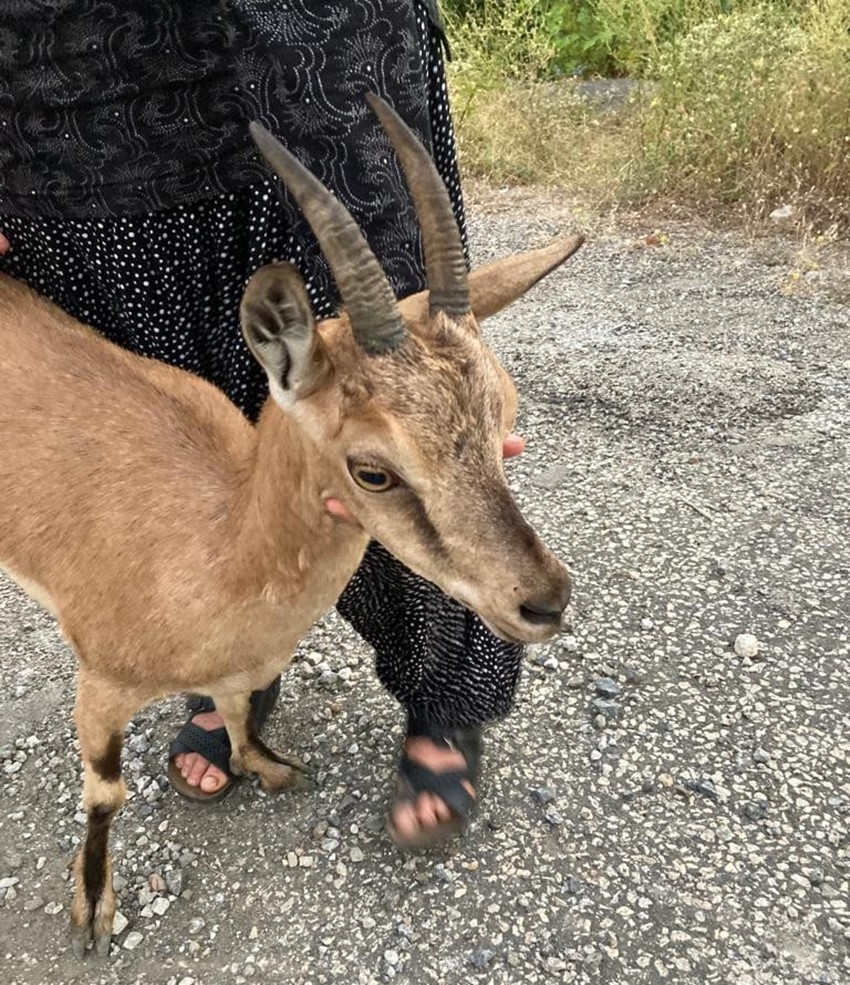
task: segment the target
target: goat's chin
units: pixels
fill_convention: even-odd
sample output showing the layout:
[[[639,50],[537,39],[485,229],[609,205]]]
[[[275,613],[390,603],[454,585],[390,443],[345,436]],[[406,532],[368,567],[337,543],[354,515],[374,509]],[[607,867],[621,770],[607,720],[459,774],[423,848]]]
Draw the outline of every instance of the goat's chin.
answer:
[[[527,645],[545,642],[553,638],[561,631],[560,627],[543,627],[519,626],[513,623],[493,620],[476,611],[476,613],[487,628],[495,635],[506,642],[518,645]]]
[[[456,600],[478,616],[484,625],[497,637],[508,643],[516,645],[527,645],[545,642],[556,636],[561,630],[561,626],[538,626],[523,622],[509,620],[490,611],[483,611],[483,607],[478,607],[460,595],[453,595]]]

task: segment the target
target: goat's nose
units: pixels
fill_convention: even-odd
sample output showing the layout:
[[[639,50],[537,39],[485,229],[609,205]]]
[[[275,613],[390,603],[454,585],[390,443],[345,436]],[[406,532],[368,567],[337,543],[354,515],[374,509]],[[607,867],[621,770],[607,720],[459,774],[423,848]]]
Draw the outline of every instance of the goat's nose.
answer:
[[[520,615],[522,619],[534,625],[545,626],[556,626],[560,624],[562,615],[570,599],[571,587],[569,579],[565,577],[562,583],[556,590],[527,599],[519,608]]]

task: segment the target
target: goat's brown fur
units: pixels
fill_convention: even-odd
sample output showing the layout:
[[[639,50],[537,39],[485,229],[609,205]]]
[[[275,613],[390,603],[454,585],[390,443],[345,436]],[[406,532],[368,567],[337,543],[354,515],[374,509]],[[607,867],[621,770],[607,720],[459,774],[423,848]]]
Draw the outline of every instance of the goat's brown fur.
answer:
[[[498,633],[511,640],[530,641],[551,637],[570,590],[566,571],[538,540],[509,496],[501,461],[501,443],[514,422],[516,395],[510,380],[481,339],[474,310],[492,313],[565,259],[581,244],[577,237],[470,276],[471,313],[455,318],[430,310],[425,292],[400,302],[392,352],[368,356],[357,342],[346,314],[315,326],[301,281],[286,264],[258,271],[243,299],[243,332],[269,376],[272,394],[254,428],[216,388],[183,371],[122,351],[9,277],[0,278],[0,564],[55,615],[79,659],[76,719],[85,771],[84,803],[90,819],[86,841],[77,859],[72,924],[74,950],[81,955],[93,936],[98,953],[107,953],[115,905],[106,846],[110,821],[127,794],[118,766],[124,727],[138,708],[163,695],[188,690],[213,696],[231,738],[233,772],[256,772],[267,789],[280,790],[297,781],[298,763],[261,745],[250,724],[249,692],[265,686],[288,663],[299,638],[338,597],[374,536],[415,571],[477,611]],[[359,466],[385,472],[394,480],[384,492],[361,487],[354,477]],[[357,523],[340,522],[326,510],[328,498],[341,499]]]

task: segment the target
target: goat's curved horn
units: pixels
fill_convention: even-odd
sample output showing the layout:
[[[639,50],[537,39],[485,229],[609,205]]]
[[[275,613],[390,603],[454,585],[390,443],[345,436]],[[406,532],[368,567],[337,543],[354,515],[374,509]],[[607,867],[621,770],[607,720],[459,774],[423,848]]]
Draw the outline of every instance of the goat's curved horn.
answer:
[[[278,175],[292,195],[312,229],[328,261],[347,312],[356,342],[370,355],[382,354],[398,348],[407,339],[407,332],[397,305],[397,300],[385,273],[349,212],[312,173],[308,170],[259,123],[251,122],[250,133],[263,158]]]
[[[471,312],[467,268],[460,233],[447,190],[430,156],[410,129],[391,107],[375,93],[368,93],[366,97],[370,107],[380,121],[401,163],[414,204],[421,230],[430,304],[431,310],[442,310],[448,315],[456,317]]]

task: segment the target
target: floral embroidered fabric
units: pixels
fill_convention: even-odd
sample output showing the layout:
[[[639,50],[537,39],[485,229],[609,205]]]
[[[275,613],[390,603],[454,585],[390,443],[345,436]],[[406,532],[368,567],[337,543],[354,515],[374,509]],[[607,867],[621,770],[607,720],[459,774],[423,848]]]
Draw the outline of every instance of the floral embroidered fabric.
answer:
[[[115,0],[4,0],[0,8],[0,214],[86,219],[146,213],[233,192],[268,177],[248,138],[246,122],[257,118],[284,141],[331,187],[340,188],[355,175],[366,187],[352,190],[352,198],[397,197],[398,170],[388,158],[384,137],[361,97],[370,89],[389,95],[403,117],[429,146],[428,79],[424,78],[416,4],[403,0]],[[434,3],[423,6],[434,17]]]

